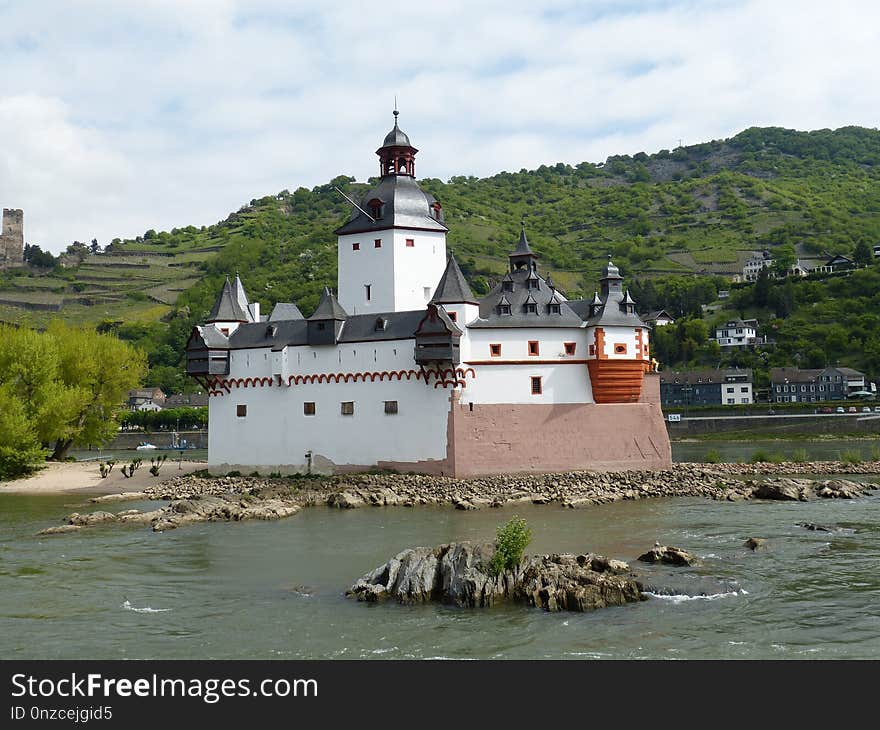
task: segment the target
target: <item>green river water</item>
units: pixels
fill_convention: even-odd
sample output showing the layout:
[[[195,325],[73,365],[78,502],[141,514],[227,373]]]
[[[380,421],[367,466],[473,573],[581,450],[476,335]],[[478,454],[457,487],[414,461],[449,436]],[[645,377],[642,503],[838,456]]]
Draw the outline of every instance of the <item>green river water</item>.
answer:
[[[307,509],[289,519],[276,522],[202,524],[158,535],[142,527],[105,526],[52,537],[35,537],[35,532],[87,507],[82,497],[1,495],[0,500],[0,655],[4,658],[574,658],[880,658],[880,495],[855,501],[820,501],[812,503],[720,503],[693,498],[624,502],[579,510],[565,510],[558,506],[520,506],[514,511],[528,520],[536,536],[529,552],[594,551],[631,561],[656,541],[684,547],[703,558],[695,568],[655,568],[634,563],[650,583],[676,594],[586,614],[550,614],[516,605],[475,611],[441,606],[366,605],[344,598],[343,592],[355,579],[406,547],[463,539],[491,539],[497,524],[515,514],[513,509],[466,512],[437,508]],[[741,546],[748,535],[768,538],[767,549],[754,553]],[[835,532],[811,532],[795,525],[802,520],[836,525]],[[150,506],[126,502],[112,509]]]

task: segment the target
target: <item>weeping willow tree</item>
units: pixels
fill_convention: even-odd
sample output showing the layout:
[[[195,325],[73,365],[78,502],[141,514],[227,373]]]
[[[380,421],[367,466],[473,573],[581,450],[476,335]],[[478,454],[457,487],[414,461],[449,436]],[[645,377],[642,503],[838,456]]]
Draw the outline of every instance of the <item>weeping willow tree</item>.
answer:
[[[128,391],[141,383],[147,371],[146,359],[143,353],[112,335],[55,323],[45,332],[0,326],[0,422],[0,477],[16,476],[28,471],[48,454],[51,459],[63,459],[72,446],[103,443],[114,435],[118,429],[117,416],[123,407]]]

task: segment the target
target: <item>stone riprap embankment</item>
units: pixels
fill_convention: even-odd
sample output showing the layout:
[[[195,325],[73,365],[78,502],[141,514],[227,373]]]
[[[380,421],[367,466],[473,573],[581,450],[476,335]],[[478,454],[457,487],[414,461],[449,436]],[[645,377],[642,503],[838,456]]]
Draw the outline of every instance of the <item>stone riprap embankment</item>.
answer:
[[[347,595],[369,602],[392,600],[405,604],[436,602],[471,608],[487,607],[504,602],[520,603],[541,608],[547,611],[586,611],[640,601],[642,597],[639,585],[626,563],[592,554],[558,554],[524,557],[516,568],[493,575],[490,565],[495,552],[495,544],[460,542],[431,547],[418,547],[404,550],[386,563],[363,576],[347,591]]]
[[[732,501],[744,499],[776,499],[853,498],[867,495],[877,485],[838,478],[821,480],[805,478],[811,475],[880,474],[880,462],[867,462],[856,465],[837,462],[779,463],[775,464],[676,464],[671,470],[615,473],[595,472],[571,472],[543,475],[504,475],[463,480],[412,474],[356,474],[324,478],[211,477],[195,475],[179,476],[148,487],[143,491],[97,497],[92,501],[103,506],[114,501],[155,500],[168,501],[166,505],[148,511],[130,510],[70,515],[65,525],[46,529],[45,534],[68,532],[95,524],[112,523],[150,524],[158,532],[196,522],[283,518],[309,506],[352,508],[375,506],[453,506],[458,509],[469,510],[520,504],[557,504],[571,509],[626,500],[663,497],[695,496]]]

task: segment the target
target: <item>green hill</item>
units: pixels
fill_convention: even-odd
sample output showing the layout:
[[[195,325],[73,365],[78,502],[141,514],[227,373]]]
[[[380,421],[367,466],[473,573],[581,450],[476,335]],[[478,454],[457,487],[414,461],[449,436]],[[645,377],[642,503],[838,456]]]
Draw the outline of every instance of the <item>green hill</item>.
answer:
[[[627,277],[667,279],[673,274],[732,275],[753,250],[793,244],[801,254],[851,253],[858,242],[880,243],[880,131],[849,126],[842,129],[801,132],[776,128],[751,128],[729,139],[649,154],[610,157],[605,163],[560,164],[481,178],[421,179],[422,186],[442,201],[450,230],[448,240],[477,291],[485,290],[506,266],[506,255],[517,239],[520,218],[526,220],[530,241],[554,279],[571,297],[592,292],[602,262],[612,253]],[[316,304],[321,286],[335,286],[336,246],[332,231],[349,214],[349,206],[333,188],[334,184],[356,199],[370,186],[341,175],[326,185],[256,199],[216,225],[157,233],[151,230],[139,239],[113,242],[111,254],[86,255],[80,265],[40,275],[30,272],[0,274],[0,319],[39,326],[53,316],[113,328],[148,349],[157,382],[177,377],[182,340],[192,323],[204,318],[226,274],[240,271],[250,296],[269,308],[277,301],[296,301],[307,314]]]

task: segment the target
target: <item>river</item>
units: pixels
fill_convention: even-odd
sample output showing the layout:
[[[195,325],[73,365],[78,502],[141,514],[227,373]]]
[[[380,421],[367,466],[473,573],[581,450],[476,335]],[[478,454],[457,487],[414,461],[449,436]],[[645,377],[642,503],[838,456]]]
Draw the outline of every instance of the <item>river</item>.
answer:
[[[464,512],[442,508],[307,509],[292,518],[276,522],[199,524],[159,535],[139,526],[105,526],[52,537],[33,536],[75,509],[88,509],[81,497],[0,495],[0,656],[7,658],[538,658],[880,658],[880,496],[854,501],[820,501],[812,503],[721,503],[693,498],[643,500],[568,511],[555,505]],[[695,568],[639,567],[652,583],[692,595],[669,596],[586,614],[550,614],[516,605],[476,611],[438,606],[365,605],[343,597],[346,586],[405,547],[461,539],[491,539],[498,524],[516,513],[528,520],[535,536],[529,552],[594,551],[631,561],[656,541],[686,548],[703,558]],[[843,527],[837,532],[811,532],[795,524],[804,520]],[[748,535],[768,538],[767,548],[753,553],[741,545]],[[149,505],[123,503],[118,510]]]

